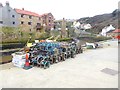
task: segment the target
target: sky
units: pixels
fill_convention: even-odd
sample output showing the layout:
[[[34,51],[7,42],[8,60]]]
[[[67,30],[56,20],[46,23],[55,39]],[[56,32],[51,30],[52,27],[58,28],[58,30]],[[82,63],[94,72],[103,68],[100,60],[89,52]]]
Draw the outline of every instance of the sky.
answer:
[[[59,20],[58,19],[66,18],[64,19],[78,19],[84,17],[90,17],[101,14],[107,13],[111,13],[113,11],[118,8],[118,3],[120,0],[7,0],[10,4],[11,7],[14,8],[22,9],[23,8],[26,10],[38,13],[39,14],[47,13],[51,12],[55,18],[55,19]],[[0,1],[3,5],[4,7],[6,0],[0,0]]]

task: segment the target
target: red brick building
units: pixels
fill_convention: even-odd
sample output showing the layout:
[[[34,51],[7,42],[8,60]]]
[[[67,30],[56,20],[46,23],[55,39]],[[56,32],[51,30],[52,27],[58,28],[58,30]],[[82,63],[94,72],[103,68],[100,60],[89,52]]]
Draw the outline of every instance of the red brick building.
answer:
[[[18,19],[19,21],[19,28],[20,26],[22,30],[25,31],[33,31],[40,30],[41,22],[42,24],[41,19],[41,15],[37,14],[37,13],[25,10],[24,9],[24,8],[20,9],[16,9],[14,10],[18,13],[19,17]],[[38,28],[38,26],[39,26],[39,27]]]
[[[50,29],[54,27],[54,17],[51,13],[47,13],[40,15],[34,12],[28,11],[23,8],[24,9],[16,9],[14,10],[18,13],[19,17],[18,19],[19,21],[19,28],[20,26],[22,30],[25,31],[40,31],[42,26],[44,26],[46,31],[48,30],[52,30]]]
[[[53,29],[54,25],[54,20],[55,20],[53,15],[51,14],[53,13],[46,13],[42,15],[41,14],[42,25],[44,26],[45,24],[46,30],[51,30],[52,27]]]

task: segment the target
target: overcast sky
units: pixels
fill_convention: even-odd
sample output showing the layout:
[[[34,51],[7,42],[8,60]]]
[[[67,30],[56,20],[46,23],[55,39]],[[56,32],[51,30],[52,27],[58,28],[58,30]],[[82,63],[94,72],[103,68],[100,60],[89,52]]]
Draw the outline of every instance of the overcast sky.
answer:
[[[86,17],[90,16],[88,17],[94,16],[100,14],[106,13],[110,13],[114,10],[118,8],[118,3],[120,0],[6,0],[9,1],[11,7],[14,8],[20,8],[18,9],[24,8],[26,10],[32,11],[37,13],[40,14],[51,12],[54,15],[55,19],[62,19],[63,17],[67,19],[77,19],[82,17]],[[5,2],[5,0],[0,0],[0,1],[4,6],[6,1]]]

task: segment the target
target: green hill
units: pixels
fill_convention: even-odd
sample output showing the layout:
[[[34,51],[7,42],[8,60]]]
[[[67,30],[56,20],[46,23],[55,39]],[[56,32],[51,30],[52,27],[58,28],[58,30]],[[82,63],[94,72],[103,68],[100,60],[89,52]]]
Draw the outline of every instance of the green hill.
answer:
[[[78,19],[79,22],[82,23],[90,23],[92,25],[92,29],[91,30],[87,30],[93,33],[97,33],[97,35],[100,31],[101,33],[102,28],[106,26],[111,24],[116,28],[120,28],[120,24],[118,24],[118,17],[120,17],[120,10],[117,9],[115,10],[111,13],[106,14],[98,15],[91,17],[87,17]]]

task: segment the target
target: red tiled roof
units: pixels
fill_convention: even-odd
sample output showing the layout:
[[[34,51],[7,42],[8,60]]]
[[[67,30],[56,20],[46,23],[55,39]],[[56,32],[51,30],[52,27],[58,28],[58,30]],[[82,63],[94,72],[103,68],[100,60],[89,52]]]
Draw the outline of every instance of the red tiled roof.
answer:
[[[30,11],[18,9],[15,9],[16,12],[20,14],[30,15],[33,16],[40,17],[42,16],[38,14]]]
[[[114,33],[120,33],[120,29],[117,29],[112,32]]]
[[[114,38],[117,38],[119,41],[120,39],[120,35],[119,35]]]

